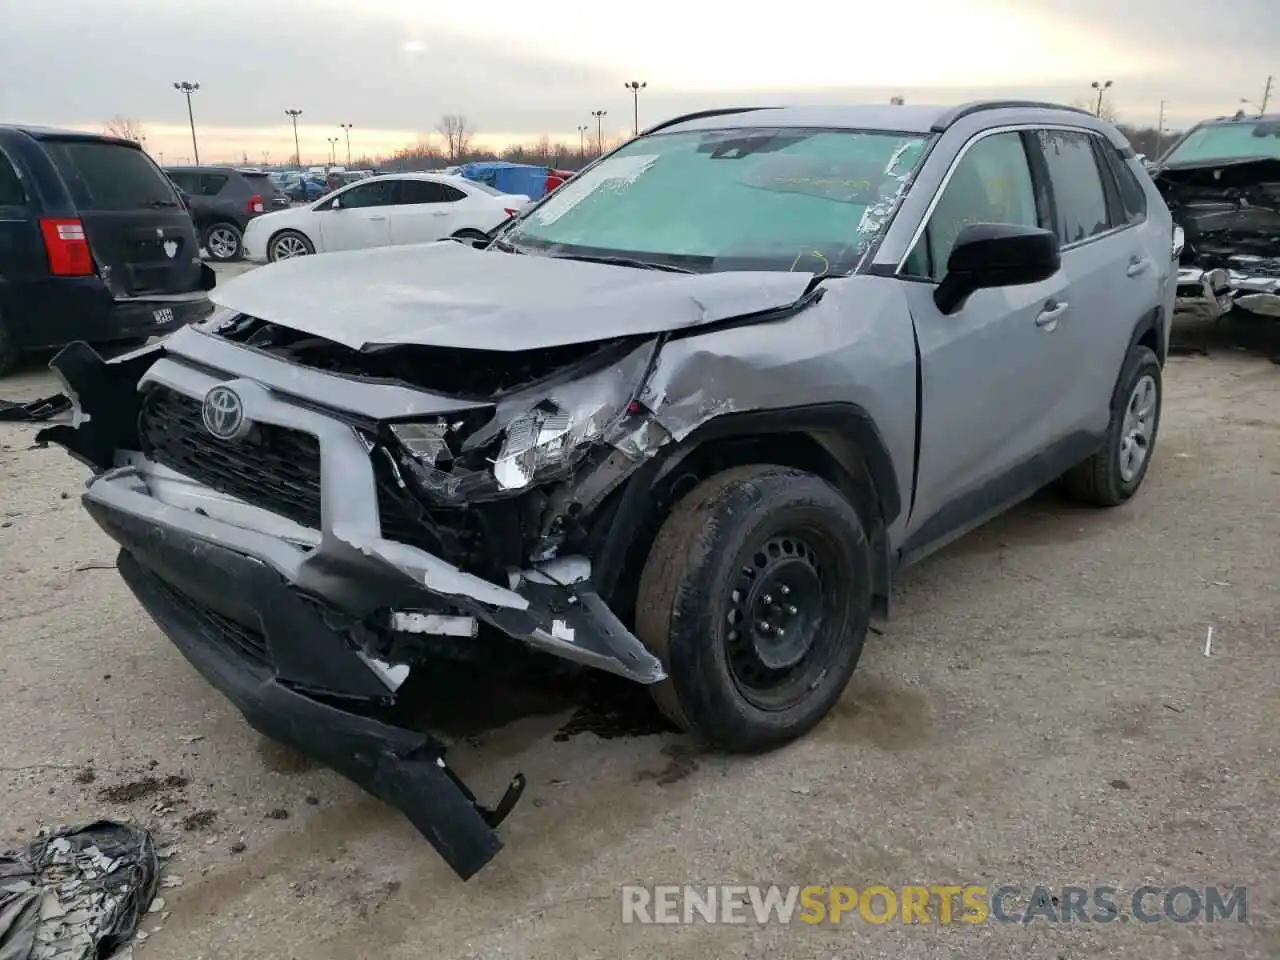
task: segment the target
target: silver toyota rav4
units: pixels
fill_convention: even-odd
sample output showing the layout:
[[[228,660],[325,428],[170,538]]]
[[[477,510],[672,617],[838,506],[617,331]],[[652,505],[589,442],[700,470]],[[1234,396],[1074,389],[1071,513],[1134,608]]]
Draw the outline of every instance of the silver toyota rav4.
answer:
[[[198,670],[231,699],[257,729],[326,762],[404,812],[462,877],[470,877],[502,847],[494,828],[520,796],[520,776],[494,807],[482,805],[443,760],[447,739],[402,720],[415,680],[460,659],[499,670],[518,660],[580,664],[647,684],[671,721],[713,746],[736,751],[766,750],[805,733],[833,707],[856,667],[871,616],[885,613],[895,572],[1051,482],[1101,507],[1122,504],[1140,487],[1155,445],[1176,277],[1170,211],[1116,129],[1081,111],[1030,102],[985,102],[954,108],[891,106],[727,109],[672,119],[615,150],[483,242],[452,242],[301,258],[254,271],[213,291],[219,309],[207,321],[109,363],[78,343],[52,361],[75,402],[76,421],[43,431],[93,468],[83,504],[120,546],[119,571],[145,608]]]

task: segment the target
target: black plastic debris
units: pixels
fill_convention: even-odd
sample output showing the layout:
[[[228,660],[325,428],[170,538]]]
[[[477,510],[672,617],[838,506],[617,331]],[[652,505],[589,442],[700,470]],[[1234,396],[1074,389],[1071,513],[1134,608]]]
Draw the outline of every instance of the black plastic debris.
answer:
[[[0,422],[39,422],[49,420],[71,409],[71,400],[63,394],[57,394],[28,402],[11,401],[0,399]]]
[[[115,822],[101,821],[80,827],[70,828],[34,840],[25,850],[0,854],[0,960],[109,960],[132,939],[157,890],[158,862],[151,834],[140,828]]]

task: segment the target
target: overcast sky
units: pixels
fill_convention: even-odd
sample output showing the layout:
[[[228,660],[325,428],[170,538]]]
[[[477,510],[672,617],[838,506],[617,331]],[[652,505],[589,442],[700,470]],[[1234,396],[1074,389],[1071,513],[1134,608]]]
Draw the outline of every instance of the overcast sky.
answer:
[[[629,132],[633,106],[624,81],[648,81],[640,99],[641,125],[689,110],[726,104],[883,101],[895,93],[920,104],[1002,95],[1084,102],[1093,80],[1114,80],[1109,99],[1123,121],[1155,125],[1161,99],[1173,127],[1237,109],[1241,97],[1260,101],[1268,72],[1279,71],[1280,0],[929,0],[816,0],[783,4],[705,0],[465,2],[454,0],[0,0],[0,119],[98,129],[117,113],[142,122],[149,149],[175,160],[191,153],[185,101],[172,85],[180,79],[200,82],[193,104],[203,158],[283,159],[294,151],[286,107],[299,107],[303,160],[321,162],[340,123],[351,123],[353,153],[385,151],[429,135],[444,112],[465,114],[483,141],[532,140],[543,134],[575,142],[592,109],[604,109],[606,136]]]

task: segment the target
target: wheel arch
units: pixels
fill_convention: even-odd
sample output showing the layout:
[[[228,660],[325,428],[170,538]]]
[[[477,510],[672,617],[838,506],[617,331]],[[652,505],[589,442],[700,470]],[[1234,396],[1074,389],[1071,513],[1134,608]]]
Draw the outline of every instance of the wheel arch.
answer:
[[[635,599],[632,591],[657,531],[676,502],[703,479],[733,467],[762,462],[813,472],[841,490],[859,511],[872,544],[875,569],[874,595],[879,608],[887,607],[891,569],[886,531],[902,510],[901,494],[892,458],[874,419],[859,405],[837,403],[767,411],[725,414],[702,425],[680,442],[667,445],[635,472],[600,510],[593,530],[594,547],[593,579],[598,590],[624,619],[630,619]]]
[[[279,226],[269,236],[267,240],[265,249],[268,255],[272,246],[281,235],[289,233],[296,234],[303,238],[312,248],[313,251],[318,252],[319,248],[315,240],[307,231],[300,227],[295,225]]]
[[[1137,346],[1146,346],[1154,352],[1162,368],[1169,353],[1162,308],[1156,307],[1141,316],[1135,324],[1132,331],[1118,370],[1111,400],[1112,410],[1124,399],[1120,395],[1124,370],[1130,356]]]

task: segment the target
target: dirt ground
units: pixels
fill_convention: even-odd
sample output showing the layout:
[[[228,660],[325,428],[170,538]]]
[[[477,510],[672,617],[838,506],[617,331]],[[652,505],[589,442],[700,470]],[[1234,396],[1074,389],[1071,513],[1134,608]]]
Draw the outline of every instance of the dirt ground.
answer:
[[[169,915],[137,950],[140,958],[603,958],[607,957],[884,958],[1280,957],[1280,509],[1280,367],[1219,345],[1210,356],[1170,360],[1164,418],[1153,467],[1137,500],[1115,511],[1090,512],[1043,494],[902,576],[892,620],[870,641],[855,679],[834,715],[800,744],[751,759],[701,755],[675,733],[602,739],[591,732],[556,739],[567,713],[516,724],[457,749],[453,761],[483,797],[495,798],[516,769],[527,774],[530,790],[501,830],[507,849],[469,884],[459,881],[403,819],[342,779],[260,739],[144,616],[110,566],[115,551],[77,504],[85,470],[58,449],[31,449],[33,426],[0,426],[3,518],[0,522],[0,778],[0,847],[21,843],[42,826],[107,817],[146,823],[179,849],[168,869],[183,885],[162,891]],[[1246,922],[1093,925],[872,925],[856,918],[835,927],[622,924],[621,884],[976,884],[1248,885]],[[24,400],[53,391],[51,379],[35,364],[0,383],[0,397]]]

